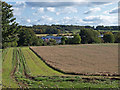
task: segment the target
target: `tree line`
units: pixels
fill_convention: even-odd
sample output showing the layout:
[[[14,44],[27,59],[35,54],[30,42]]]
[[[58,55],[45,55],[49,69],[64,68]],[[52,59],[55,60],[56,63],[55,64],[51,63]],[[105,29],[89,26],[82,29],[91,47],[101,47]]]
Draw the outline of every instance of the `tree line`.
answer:
[[[33,29],[36,34],[54,34],[63,33],[67,32],[72,33],[76,30],[78,30],[78,31],[84,28],[86,29],[101,30],[106,30],[104,31],[108,30],[111,31],[115,30],[119,30],[119,27],[117,26],[95,26],[97,27],[91,26],[83,26],[69,25],[34,25],[32,26],[22,26],[25,28],[29,28]]]
[[[120,43],[120,32],[113,34],[112,32],[108,32],[104,33],[103,37],[101,37],[100,32],[97,31],[92,29],[87,29],[83,28],[85,29],[81,29],[79,34],[75,35],[74,34],[74,38],[67,38],[63,36],[61,40],[61,44],[81,44],[79,43],[83,44],[87,44],[100,43]]]

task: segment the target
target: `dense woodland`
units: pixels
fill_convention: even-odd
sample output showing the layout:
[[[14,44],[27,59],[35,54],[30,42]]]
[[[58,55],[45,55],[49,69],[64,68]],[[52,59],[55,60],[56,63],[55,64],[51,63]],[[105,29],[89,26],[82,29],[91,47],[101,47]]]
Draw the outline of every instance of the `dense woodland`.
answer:
[[[119,27],[117,26],[95,26],[97,27],[91,26],[83,26],[69,25],[35,25],[31,26],[23,26],[23,28],[28,28],[34,30],[35,33],[40,34],[52,34],[67,33],[72,33],[77,30],[78,31],[79,31],[84,28],[87,29],[99,30],[103,30],[108,31],[109,30],[110,31],[117,30],[115,31],[119,30]]]
[[[120,43],[120,32],[114,33],[110,32],[113,30],[119,30],[119,27],[117,26],[97,26],[96,28],[93,26],[84,26],[66,25],[41,25],[25,26],[21,26],[17,23],[16,22],[13,13],[13,9],[11,9],[12,6],[4,2],[2,2],[2,13],[0,13],[0,16],[2,16],[2,48],[10,47],[23,46],[37,46],[44,45],[42,46],[49,45],[56,45],[56,41],[54,40],[49,40],[49,42],[44,42],[41,38],[36,36],[36,33],[43,34],[55,34],[68,33],[72,32],[72,35],[75,37],[73,38],[67,38],[63,36],[60,44],[78,44],[83,43],[81,44],[98,43]],[[105,32],[103,38],[99,37],[100,35],[100,31],[97,30],[112,30],[108,32]],[[80,31],[76,33],[73,33],[76,30]]]

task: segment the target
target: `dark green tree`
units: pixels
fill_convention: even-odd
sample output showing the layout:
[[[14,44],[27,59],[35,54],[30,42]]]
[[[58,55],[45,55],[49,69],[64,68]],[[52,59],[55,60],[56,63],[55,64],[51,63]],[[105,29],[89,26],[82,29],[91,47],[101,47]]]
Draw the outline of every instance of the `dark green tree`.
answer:
[[[63,36],[62,37],[61,39],[61,43],[62,45],[66,44],[66,42],[67,38]]]
[[[115,39],[115,43],[120,43],[120,32],[119,32],[114,35]]]
[[[19,40],[18,37],[18,33],[20,29],[20,28],[16,22],[15,23],[16,18],[14,18],[13,13],[13,9],[11,9],[12,5],[10,5],[4,2],[2,2],[2,40],[3,48],[7,47],[16,46],[17,46],[17,41]]]
[[[43,43],[43,41],[41,39],[37,38],[33,30],[29,29],[22,29],[19,33],[19,41],[18,42],[19,46],[31,46],[42,45]]]
[[[97,43],[101,42],[101,39],[99,37],[100,33],[99,32],[92,29],[82,29],[80,32],[81,39],[82,39],[81,43],[85,44],[90,43]]]
[[[113,32],[106,32],[103,37],[104,42],[107,43],[114,43],[115,39],[113,34],[111,33]]]

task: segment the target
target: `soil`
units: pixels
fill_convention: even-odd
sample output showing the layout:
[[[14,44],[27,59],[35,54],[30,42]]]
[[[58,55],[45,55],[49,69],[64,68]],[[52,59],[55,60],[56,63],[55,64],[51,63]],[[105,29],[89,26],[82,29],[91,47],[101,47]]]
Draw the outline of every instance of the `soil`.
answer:
[[[118,45],[116,44],[103,44],[99,45],[95,44],[82,44],[80,45],[69,45],[51,46],[46,46],[30,47],[33,50],[47,63],[53,67],[63,71],[65,72],[72,73],[77,73],[94,74],[118,74]]]

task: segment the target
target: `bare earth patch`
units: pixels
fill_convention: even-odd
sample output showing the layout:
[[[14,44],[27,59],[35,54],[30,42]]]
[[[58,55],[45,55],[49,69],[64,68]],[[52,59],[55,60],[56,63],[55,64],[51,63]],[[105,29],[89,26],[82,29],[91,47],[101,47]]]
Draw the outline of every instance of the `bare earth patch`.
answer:
[[[118,44],[91,44],[93,45],[89,44],[90,45],[86,44],[87,45],[80,44],[82,45],[68,45],[52,46],[48,46],[30,47],[30,48],[36,52],[45,62],[49,64],[53,67],[61,70],[65,72],[72,73],[80,73],[97,74],[95,73],[104,74],[118,74]]]

